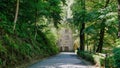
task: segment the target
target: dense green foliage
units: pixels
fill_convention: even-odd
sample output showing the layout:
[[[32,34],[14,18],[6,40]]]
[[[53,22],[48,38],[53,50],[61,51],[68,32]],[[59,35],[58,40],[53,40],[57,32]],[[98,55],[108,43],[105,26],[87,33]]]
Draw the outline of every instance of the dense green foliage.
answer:
[[[61,8],[64,3],[65,5],[65,0],[0,0],[0,67],[5,68],[12,68],[15,66],[25,62],[25,61],[29,61],[34,59],[38,57],[41,58],[49,56],[54,55],[57,53],[58,53],[58,49],[56,45],[56,42],[57,38],[54,31],[52,31],[53,27],[55,29],[52,25],[53,24],[57,27],[57,24],[60,22],[61,18],[60,14],[62,13],[62,9]],[[18,8],[18,12],[17,10]],[[53,23],[51,23],[52,21]]]
[[[97,61],[102,65],[105,66],[105,63],[108,63],[108,66],[111,67],[116,67],[114,66],[118,64],[115,64],[114,63],[115,60],[115,63],[118,63],[119,59],[118,57],[116,57],[116,58],[112,56],[113,53],[112,52],[113,48],[117,46],[118,45],[112,45],[117,42],[115,40],[119,37],[117,36],[119,27],[117,26],[119,26],[119,22],[118,22],[120,18],[118,16],[119,11],[115,8],[119,8],[117,4],[119,0],[118,1],[114,0],[89,0],[85,1],[85,9],[86,10],[82,9],[83,4],[82,0],[75,0],[75,1],[72,7],[73,14],[73,18],[71,22],[71,23],[75,28],[75,30],[78,30],[78,33],[81,34],[85,33],[85,43],[84,41],[85,46],[85,51],[92,52],[93,55],[97,55],[96,54],[96,52],[99,53],[103,53],[104,55],[108,54],[108,56],[103,56],[105,57]],[[83,31],[81,32],[83,20],[85,17],[84,23],[85,21],[85,27]],[[83,57],[81,56],[87,57],[85,56],[86,52],[82,52],[80,56]],[[114,56],[116,56],[120,55],[115,53],[114,52]],[[82,15],[86,14],[85,15],[85,16]],[[92,55],[90,56],[89,57],[93,56]],[[94,59],[96,58],[94,57],[93,57]],[[84,46],[84,45],[80,45],[83,46]],[[118,50],[117,52],[119,52]],[[111,63],[112,61],[113,63]]]
[[[114,60],[113,56],[112,56],[108,54],[107,55],[102,53],[98,53],[100,54],[92,54],[94,55],[94,59],[96,63],[96,65],[101,66],[99,67],[111,68],[115,68]]]
[[[120,48],[115,48],[114,51],[114,56],[116,68],[119,68],[120,66],[120,62],[119,64],[120,58]]]
[[[113,45],[117,46],[113,49],[113,56],[115,63],[114,63],[116,67],[117,68],[119,68],[120,66],[120,62],[119,64],[120,58],[120,39],[117,39],[115,44]]]
[[[78,55],[84,59],[91,62],[91,63],[95,64],[94,58],[93,55],[88,52],[78,51]]]
[[[54,40],[49,41],[51,37],[55,37],[51,35],[50,34],[48,38],[45,34],[41,33],[40,35],[42,35],[45,37],[37,36],[37,41],[34,40],[34,37],[33,39],[31,35],[29,39],[25,39],[24,37],[24,39],[19,37],[15,37],[11,35],[5,34],[5,35],[1,37],[0,48],[0,52],[1,58],[0,56],[1,61],[1,65],[0,66],[3,67],[10,67],[26,62],[24,61],[29,61],[36,57],[36,58],[38,57],[42,57],[40,58],[50,56],[55,54],[58,53],[58,50],[54,41]]]
[[[117,31],[118,33],[117,27],[118,23],[117,16],[117,10],[113,8],[117,8],[117,6],[116,1],[114,1],[110,0],[110,3],[106,3],[107,0],[103,0],[97,1],[99,0],[93,1],[93,0],[91,1],[87,0],[89,1],[85,1],[85,4],[86,10],[83,10],[81,4],[82,2],[79,0],[75,0],[75,1],[72,7],[73,15],[73,21],[70,23],[72,24],[77,28],[74,30],[78,30],[80,32],[80,29],[82,29],[82,24],[83,20],[81,20],[85,17],[85,21],[84,19],[86,26],[85,24],[85,28],[82,32],[82,33],[78,33],[80,34],[85,33],[85,45],[89,44],[89,50],[90,48],[93,52],[97,52],[95,51],[99,48],[98,47],[102,49],[102,53],[103,52],[107,51],[104,49],[107,49],[108,47],[108,49],[113,47],[113,45],[112,45],[115,41],[115,40],[117,37]],[[103,43],[103,46],[99,47],[101,43],[101,46]],[[85,16],[83,16],[84,12],[85,14]],[[103,41],[103,42],[101,41],[102,39]],[[104,6],[107,5],[106,7]],[[104,19],[106,20],[103,20]],[[101,50],[100,51],[101,53]]]
[[[65,5],[65,0],[0,0],[0,67],[5,68],[11,67],[11,68],[24,62],[32,60],[34,58],[41,57],[39,58],[50,56],[56,54],[59,50],[56,45],[56,41],[57,39],[55,30],[53,31],[54,28],[53,25],[58,28],[58,25],[62,19],[62,6]],[[78,32],[80,39],[80,49],[83,51],[87,51],[89,52],[84,52],[78,51],[78,55],[79,55],[85,59],[94,62],[95,57],[93,56],[95,52],[102,53],[109,53],[110,55],[111,56],[106,57],[108,62],[110,65],[108,66],[113,66],[120,67],[119,61],[120,61],[119,57],[120,55],[120,50],[119,45],[118,47],[120,41],[114,41],[117,39],[118,29],[120,30],[118,23],[120,24],[118,18],[120,18],[118,13],[120,13],[116,8],[117,8],[117,1],[119,5],[119,1],[113,0],[74,0],[74,4],[72,6],[73,18],[69,21],[72,27],[73,25],[74,27],[74,31],[78,30]],[[99,60],[99,62],[104,63],[105,63],[106,60],[104,56],[104,58]],[[110,64],[111,62],[115,62],[115,66],[114,64]],[[100,64],[104,66],[106,65],[104,64]],[[113,54],[112,52],[113,49]]]

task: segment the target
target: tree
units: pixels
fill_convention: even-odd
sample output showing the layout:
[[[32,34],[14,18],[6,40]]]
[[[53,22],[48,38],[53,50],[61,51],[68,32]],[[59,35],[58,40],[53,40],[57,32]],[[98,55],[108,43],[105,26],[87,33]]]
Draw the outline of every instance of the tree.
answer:
[[[85,43],[84,45],[85,41],[85,36],[84,32],[85,26],[85,12],[86,14],[85,7],[85,0],[81,0],[81,6],[83,11],[82,16],[82,23],[80,31],[80,50],[84,51],[85,47]],[[79,26],[80,26],[80,25],[79,24]]]
[[[86,20],[85,22],[86,16],[86,11],[85,4],[85,0],[76,0],[72,7],[73,15],[73,23],[71,23],[75,25],[75,28],[76,26],[79,31],[80,45],[80,50],[84,51],[85,47],[85,33],[84,35],[85,24]]]
[[[19,0],[16,0],[16,9],[14,21],[13,32],[15,29],[18,16],[19,8]]]
[[[103,42],[105,30],[105,23],[103,23],[107,20],[104,18],[101,23],[100,36],[99,42],[96,52],[100,52],[101,54],[103,46]],[[108,5],[110,0],[106,0],[106,3],[104,7],[105,9]],[[102,28],[102,26],[103,26],[103,27]]]
[[[115,41],[113,39],[117,38],[116,37],[117,28],[115,27],[117,26],[116,23],[117,22],[116,15],[117,15],[116,12],[116,8],[115,10],[116,5],[116,1],[114,0],[96,0],[86,1],[85,8],[88,11],[85,11],[85,16],[82,15],[84,11],[82,8],[81,4],[81,0],[75,0],[75,4],[74,2],[72,9],[73,13],[73,20],[72,24],[76,26],[74,27],[78,27],[75,29],[81,29],[82,27],[83,18],[86,20],[84,20],[85,24],[85,27],[82,33],[86,33],[85,34],[89,36],[87,38],[85,35],[86,43],[85,41],[84,44],[88,44],[86,42],[89,41],[89,46],[87,47],[91,47],[88,49],[92,48],[94,52],[99,51],[99,52],[103,50],[103,46],[105,48],[105,47],[109,45],[110,48],[113,45],[111,44]],[[79,23],[79,28],[78,26]],[[112,42],[108,42],[111,41],[112,41]],[[102,45],[106,45],[104,46]],[[97,51],[96,49],[97,47]]]
[[[34,58],[34,56],[40,56],[42,57],[47,55],[48,56],[58,53],[58,49],[56,45],[56,39],[55,32],[52,31],[53,25],[51,28],[50,25],[55,23],[56,27],[59,22],[60,24],[62,10],[61,7],[62,7],[61,4],[65,3],[65,0],[0,0],[0,37],[0,67],[3,68],[7,68],[9,67],[14,68],[14,66],[18,66],[15,64],[20,64],[24,62],[25,61],[30,61],[30,58]],[[54,21],[49,21],[48,19],[52,20]],[[42,53],[44,52],[45,54]],[[14,30],[14,34],[13,32]],[[11,58],[13,59],[10,59]]]
[[[35,29],[34,27],[35,34],[34,38],[36,41],[37,32],[37,28],[38,30],[37,26],[37,22],[38,14],[38,8],[37,3],[38,5],[38,0],[35,0],[35,6],[36,4],[35,9]]]
[[[116,0],[118,1],[118,25],[119,23],[118,30],[118,36],[120,39],[120,0]]]

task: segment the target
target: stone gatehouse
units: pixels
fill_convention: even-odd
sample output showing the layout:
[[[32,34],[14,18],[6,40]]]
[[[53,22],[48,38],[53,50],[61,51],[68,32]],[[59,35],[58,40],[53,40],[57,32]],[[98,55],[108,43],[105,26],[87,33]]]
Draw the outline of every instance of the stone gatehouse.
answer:
[[[60,51],[67,51],[65,52],[69,51],[73,51],[73,44],[72,31],[69,29],[64,29],[66,28],[62,29],[59,31],[59,36],[58,45],[60,49]]]

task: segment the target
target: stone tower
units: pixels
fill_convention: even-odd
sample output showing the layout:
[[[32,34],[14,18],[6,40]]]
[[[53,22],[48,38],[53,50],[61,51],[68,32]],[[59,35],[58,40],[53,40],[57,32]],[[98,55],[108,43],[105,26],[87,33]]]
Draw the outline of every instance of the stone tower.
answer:
[[[59,31],[59,35],[60,35],[58,43],[60,43],[58,45],[60,49],[60,51],[73,51],[73,44],[72,31],[69,29],[64,29],[66,28],[62,29]]]

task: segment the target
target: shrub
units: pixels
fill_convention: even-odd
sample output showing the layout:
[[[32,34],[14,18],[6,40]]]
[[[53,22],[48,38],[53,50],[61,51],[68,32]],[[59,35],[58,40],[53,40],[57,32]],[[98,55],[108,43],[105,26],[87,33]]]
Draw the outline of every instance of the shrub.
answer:
[[[46,57],[57,54],[58,53],[58,49],[55,43],[55,40],[57,40],[52,38],[55,38],[54,35],[53,36],[51,32],[49,35],[41,32],[41,34],[40,32],[37,36],[37,38],[38,39],[34,40],[34,36],[32,35],[28,38],[22,38],[18,36],[15,36],[7,34],[7,33],[3,35],[0,39],[0,67],[3,68],[13,68],[17,65],[20,65],[31,60],[33,60],[33,58],[35,59],[39,57],[41,58]]]
[[[113,55],[115,62],[115,66],[118,68],[120,68],[120,48],[114,48],[113,53],[114,53],[114,57]]]
[[[93,55],[88,52],[79,51],[79,49],[77,53],[78,55],[79,56],[83,58],[88,61],[92,62],[94,65],[95,63]]]
[[[116,46],[113,50],[113,53],[114,63],[116,67],[116,68],[120,68],[120,39],[117,39],[115,44],[113,45]]]
[[[113,56],[109,56],[108,59],[108,63],[109,65],[108,66],[112,68],[115,68],[115,61]]]
[[[100,58],[100,66],[104,66],[106,68],[114,68],[115,66],[114,65],[114,61],[112,56],[109,56],[105,58]]]
[[[105,66],[105,59],[104,58],[100,58],[100,66]]]

